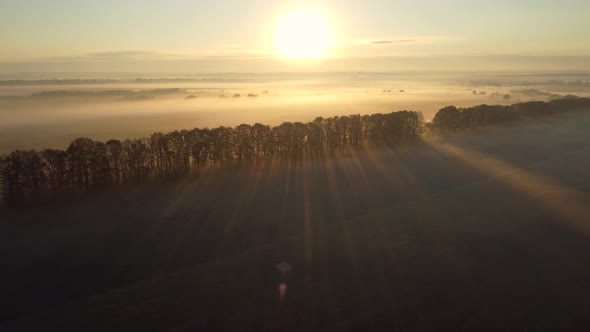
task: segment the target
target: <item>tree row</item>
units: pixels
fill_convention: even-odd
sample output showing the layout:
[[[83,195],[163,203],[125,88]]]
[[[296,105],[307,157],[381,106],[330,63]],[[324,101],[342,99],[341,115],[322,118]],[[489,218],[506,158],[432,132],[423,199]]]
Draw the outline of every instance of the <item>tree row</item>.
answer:
[[[559,114],[567,112],[582,110],[590,110],[590,99],[573,96],[566,96],[566,97],[546,102],[537,101],[521,103],[506,106],[502,105],[480,105],[472,107],[462,108],[458,108],[454,106],[448,106],[443,108],[437,112],[432,122],[432,127],[445,131],[450,131],[461,130],[481,126],[492,125],[496,125],[524,119]]]
[[[88,138],[78,138],[71,142],[67,149],[47,149],[40,151],[14,151],[0,160],[0,176],[2,183],[2,194],[8,201],[19,201],[53,194],[82,192],[113,185],[127,183],[139,183],[151,178],[170,178],[185,175],[193,169],[231,163],[246,162],[262,158],[313,156],[366,144],[392,144],[417,138],[425,131],[425,120],[420,112],[403,111],[386,114],[339,116],[327,118],[320,117],[308,123],[288,122],[273,127],[259,123],[252,125],[243,124],[235,127],[200,128],[162,133],[154,133],[149,137],[138,139],[95,141]]]
[[[1,195],[8,201],[19,201],[51,194],[83,192],[113,185],[129,183],[140,183],[151,178],[172,178],[182,176],[194,169],[232,163],[248,162],[263,158],[298,158],[304,155],[312,157],[363,145],[393,145],[418,138],[424,133],[427,126],[420,112],[403,111],[386,114],[339,116],[327,118],[319,117],[308,123],[286,122],[274,127],[257,123],[253,125],[244,124],[234,127],[201,128],[153,134],[149,137],[138,139],[95,141],[88,138],[78,138],[71,142],[67,149],[47,149],[40,151],[14,151],[0,160]],[[437,112],[430,127],[440,131],[453,131],[488,125],[497,125],[518,120],[581,110],[590,110],[590,98],[567,97],[547,102],[527,102],[507,106],[499,105],[482,105],[465,108],[450,106],[443,108]]]

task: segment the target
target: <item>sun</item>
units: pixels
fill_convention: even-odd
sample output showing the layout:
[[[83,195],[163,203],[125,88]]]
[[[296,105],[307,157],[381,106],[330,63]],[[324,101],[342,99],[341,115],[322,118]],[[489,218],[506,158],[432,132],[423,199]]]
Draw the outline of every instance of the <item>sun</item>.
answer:
[[[282,18],[276,30],[275,41],[275,46],[278,54],[284,57],[292,59],[317,59],[325,57],[332,43],[331,31],[329,22],[321,12],[311,9],[299,9],[289,13]]]

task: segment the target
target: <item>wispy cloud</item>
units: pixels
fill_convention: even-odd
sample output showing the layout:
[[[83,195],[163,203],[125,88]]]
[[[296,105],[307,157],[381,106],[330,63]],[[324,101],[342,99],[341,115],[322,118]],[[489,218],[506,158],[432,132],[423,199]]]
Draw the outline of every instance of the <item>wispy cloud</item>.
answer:
[[[343,46],[351,46],[358,47],[369,46],[373,46],[416,45],[432,44],[435,43],[442,42],[443,38],[439,37],[425,36],[375,36],[377,37],[370,38],[356,39],[342,40],[338,42],[338,45]]]
[[[52,62],[101,62],[124,61],[155,61],[178,60],[194,60],[212,58],[229,58],[236,59],[240,58],[247,59],[266,58],[273,57],[272,53],[247,48],[236,45],[228,45],[208,50],[178,50],[172,51],[150,50],[121,50],[93,52],[64,56],[59,56],[37,60]]]
[[[412,43],[416,43],[422,41],[418,39],[397,39],[395,40],[383,40],[371,41],[370,43],[375,45],[392,44]]]
[[[163,52],[151,50],[121,50],[117,51],[97,52],[83,54],[78,58],[85,58],[95,60],[105,59],[109,60],[120,59],[142,59],[153,60],[164,59],[177,58],[181,56],[177,54],[167,52]]]
[[[78,62],[91,61],[136,60],[171,60],[184,58],[183,54],[153,50],[117,50],[115,51],[110,51],[92,52],[66,56],[59,56],[46,59],[52,61],[76,61]]]

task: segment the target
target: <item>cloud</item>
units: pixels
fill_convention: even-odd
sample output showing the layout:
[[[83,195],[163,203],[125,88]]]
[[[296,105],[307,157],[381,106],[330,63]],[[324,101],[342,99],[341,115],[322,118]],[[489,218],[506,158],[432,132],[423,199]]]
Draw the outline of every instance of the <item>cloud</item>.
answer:
[[[83,54],[80,58],[95,59],[158,59],[162,59],[166,58],[177,57],[177,55],[162,52],[147,50],[122,50],[118,51],[96,52]]]
[[[396,40],[383,40],[373,41],[370,43],[376,45],[391,44],[412,43],[416,43],[420,41],[421,40],[415,39],[398,39]]]
[[[143,62],[148,61],[167,61],[174,60],[189,61],[193,60],[217,58],[222,59],[246,59],[269,58],[273,56],[271,52],[263,52],[251,49],[234,47],[222,47],[205,51],[177,50],[173,52],[169,52],[157,50],[122,50],[110,51],[92,52],[66,56],[59,56],[42,59],[34,59],[35,61],[40,62],[60,63],[67,62],[77,62],[86,63],[90,62],[99,63],[122,62],[137,61]]]
[[[67,62],[71,61],[78,62],[86,62],[90,61],[94,62],[113,61],[131,60],[135,61],[142,60],[171,60],[184,58],[184,56],[176,53],[165,52],[153,50],[119,50],[113,51],[92,52],[75,55],[53,57],[45,59],[46,61],[59,62]]]

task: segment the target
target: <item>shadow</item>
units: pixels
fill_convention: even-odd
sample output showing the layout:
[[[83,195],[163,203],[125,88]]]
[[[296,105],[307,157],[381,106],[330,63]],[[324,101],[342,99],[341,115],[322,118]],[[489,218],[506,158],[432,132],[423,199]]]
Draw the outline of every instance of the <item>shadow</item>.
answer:
[[[434,139],[396,148],[368,148],[319,157],[281,158],[207,174],[189,181],[162,184],[125,193],[99,195],[75,205],[47,208],[9,215],[0,232],[0,262],[4,268],[0,283],[7,286],[0,301],[0,329],[14,331],[48,329],[93,331],[143,329],[191,331],[198,330],[398,330],[413,331],[436,330],[470,331],[580,329],[590,312],[587,297],[590,292],[590,265],[586,264],[590,250],[587,231],[588,193],[563,184],[561,176],[569,172],[569,163],[578,160],[579,189],[590,185],[586,170],[590,164],[585,150],[560,151],[565,141],[582,150],[586,134],[571,131],[567,140],[551,146],[533,138],[542,133],[547,140],[567,134],[561,131],[514,128],[501,131],[503,139],[491,140],[486,131],[447,139]],[[285,275],[279,274],[274,266],[284,261],[294,268]],[[529,146],[546,146],[527,156]],[[40,227],[42,219],[53,221]],[[288,290],[281,295],[280,283]]]

